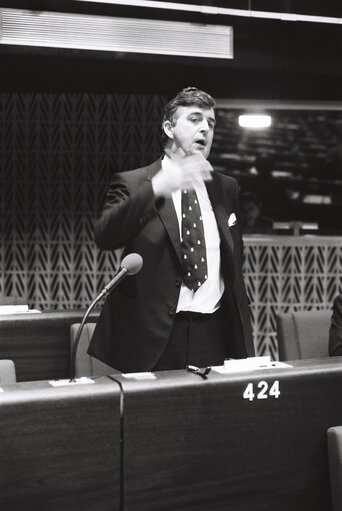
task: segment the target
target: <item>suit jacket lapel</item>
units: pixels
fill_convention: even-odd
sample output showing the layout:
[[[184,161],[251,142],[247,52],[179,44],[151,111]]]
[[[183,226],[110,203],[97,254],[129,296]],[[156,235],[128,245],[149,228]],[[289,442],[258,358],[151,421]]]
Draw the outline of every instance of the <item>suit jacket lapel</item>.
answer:
[[[158,212],[161,220],[167,232],[178,257],[180,264],[182,260],[181,252],[181,248],[179,228],[177,216],[174,206],[172,198],[161,199],[161,203],[158,208]],[[154,175],[161,169],[161,158],[151,166],[149,170],[147,179],[151,180]]]
[[[206,186],[216,219],[221,239],[228,247],[230,257],[233,257],[233,240],[229,230],[227,213],[231,208],[226,199],[223,191],[223,187],[221,179],[218,173],[213,172],[213,180],[206,182]],[[159,208],[157,209],[162,222],[168,234],[179,260],[180,264],[182,264],[181,248],[178,221],[172,198],[163,199]],[[150,166],[147,178],[149,181],[161,168],[161,159],[160,159]]]
[[[162,205],[159,210],[159,215],[161,219],[173,245],[180,262],[181,264],[181,248],[179,228],[178,221],[172,198],[167,198]]]

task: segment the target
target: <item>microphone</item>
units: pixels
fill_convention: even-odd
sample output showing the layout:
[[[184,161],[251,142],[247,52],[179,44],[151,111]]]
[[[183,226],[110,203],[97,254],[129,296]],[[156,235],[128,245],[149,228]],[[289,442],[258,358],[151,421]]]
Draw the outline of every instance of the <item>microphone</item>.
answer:
[[[78,329],[77,334],[72,349],[70,364],[70,382],[76,382],[75,373],[75,363],[77,350],[82,331],[87,318],[94,307],[101,299],[109,294],[126,276],[135,274],[140,271],[143,265],[143,259],[138,253],[131,253],[124,257],[124,258],[121,262],[120,269],[116,276],[104,287],[100,293],[88,308]]]
[[[125,256],[120,265],[120,270],[116,276],[105,286],[99,295],[96,300],[100,300],[102,297],[106,295],[120,283],[123,278],[128,275],[133,275],[139,272],[142,267],[143,263],[142,257],[139,254],[133,253]]]

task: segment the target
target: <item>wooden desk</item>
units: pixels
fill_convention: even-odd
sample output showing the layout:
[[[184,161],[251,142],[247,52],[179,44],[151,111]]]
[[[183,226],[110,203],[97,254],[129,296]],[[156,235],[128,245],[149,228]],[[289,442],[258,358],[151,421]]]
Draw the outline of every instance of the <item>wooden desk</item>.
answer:
[[[70,373],[70,326],[74,323],[78,323],[82,320],[84,311],[63,311],[45,312],[38,314],[27,314],[4,315],[0,316],[0,359],[12,359],[16,366],[17,382],[67,378]],[[94,310],[88,321],[96,322],[99,312]]]
[[[136,380],[120,375],[99,378],[92,384],[52,388],[47,382],[23,383],[5,387],[5,392],[0,393],[0,508],[12,511],[195,511],[331,511],[328,467],[327,428],[342,424],[342,358],[294,362],[291,368],[261,370],[225,375],[212,371],[206,381],[186,371],[160,372],[152,380]]]
[[[293,368],[264,370],[227,375],[222,375],[212,371],[205,382],[197,375],[180,371],[157,373],[157,380],[137,381],[114,375],[122,386],[124,394],[124,456],[123,460],[124,488],[123,499],[125,511],[275,511],[330,511],[330,499],[326,433],[328,428],[342,423],[342,358],[293,362]],[[252,400],[243,397],[248,384],[252,384],[255,395]],[[279,382],[279,398],[269,394],[275,381]],[[262,395],[267,383],[268,390]]]
[[[52,388],[47,382],[25,383],[5,387],[5,392],[0,392],[0,436],[1,440],[0,459],[0,510],[13,511],[118,511],[120,507],[120,393],[119,386],[108,378],[99,378],[92,384]]]

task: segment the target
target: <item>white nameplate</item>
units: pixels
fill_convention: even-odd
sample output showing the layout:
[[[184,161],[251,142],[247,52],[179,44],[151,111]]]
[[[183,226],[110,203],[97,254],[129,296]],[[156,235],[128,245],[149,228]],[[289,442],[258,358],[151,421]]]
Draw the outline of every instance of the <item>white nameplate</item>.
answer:
[[[291,365],[283,362],[271,361],[270,356],[264,356],[260,357],[251,357],[244,359],[233,359],[225,360],[224,365],[212,367],[214,371],[224,374],[228,374],[232,372],[250,371],[257,370],[277,368],[286,367],[292,367]]]

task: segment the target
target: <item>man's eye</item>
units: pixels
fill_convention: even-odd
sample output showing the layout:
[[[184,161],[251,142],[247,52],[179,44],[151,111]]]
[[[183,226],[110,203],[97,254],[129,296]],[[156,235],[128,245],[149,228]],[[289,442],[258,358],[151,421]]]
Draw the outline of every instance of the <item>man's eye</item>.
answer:
[[[194,118],[190,118],[190,121],[195,123],[200,121],[200,119],[196,117],[192,117]]]

